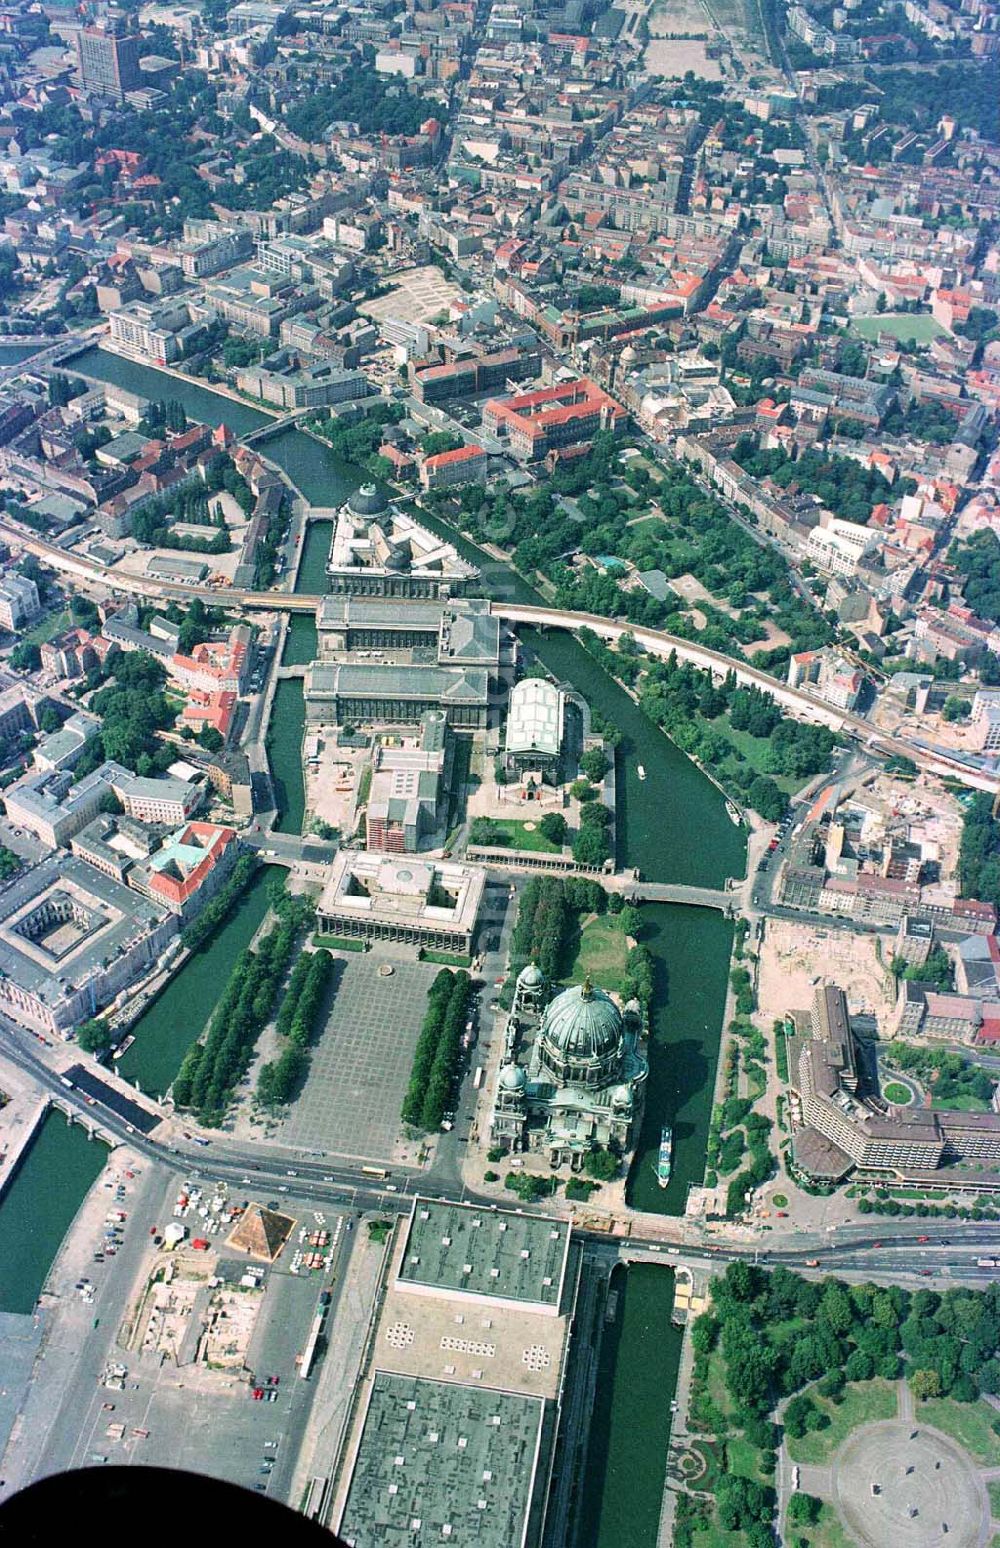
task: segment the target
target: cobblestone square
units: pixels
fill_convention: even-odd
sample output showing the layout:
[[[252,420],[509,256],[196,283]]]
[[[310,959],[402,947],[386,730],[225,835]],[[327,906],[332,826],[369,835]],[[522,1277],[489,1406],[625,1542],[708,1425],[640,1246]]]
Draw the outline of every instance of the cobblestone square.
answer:
[[[440,969],[438,965],[405,960],[377,948],[366,954],[346,954],[336,958],[335,994],[326,1026],[312,1049],[309,1078],[280,1132],[281,1144],[380,1161],[391,1160],[400,1128],[400,1111],[425,1010],[427,989]],[[392,967],[391,975],[380,976],[379,967]]]

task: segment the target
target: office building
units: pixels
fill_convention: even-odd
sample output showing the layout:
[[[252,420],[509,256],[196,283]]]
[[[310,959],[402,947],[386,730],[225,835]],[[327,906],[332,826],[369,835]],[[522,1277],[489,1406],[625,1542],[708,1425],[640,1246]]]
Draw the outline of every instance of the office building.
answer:
[[[144,82],[139,66],[139,55],[143,40],[136,34],[125,35],[109,26],[94,26],[82,27],[76,36],[78,63],[82,87],[86,94],[120,103],[124,102],[126,94],[142,87]]]
[[[551,451],[573,445],[588,444],[599,431],[608,430],[617,433],[624,429],[628,416],[626,410],[593,382],[582,379],[501,400],[491,400],[484,405],[482,417],[484,429],[500,438],[506,438],[513,456],[521,461],[530,462],[542,459]]]
[[[0,579],[0,626],[11,631],[18,629],[29,623],[39,615],[40,607],[37,585],[28,577],[10,571]]]

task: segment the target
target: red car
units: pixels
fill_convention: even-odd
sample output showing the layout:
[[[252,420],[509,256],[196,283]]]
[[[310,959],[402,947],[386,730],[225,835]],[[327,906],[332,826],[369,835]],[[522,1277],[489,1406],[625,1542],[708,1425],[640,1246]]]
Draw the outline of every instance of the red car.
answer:
[[[925,1244],[930,1241],[930,1237],[926,1235],[919,1235],[916,1241],[920,1244]]]

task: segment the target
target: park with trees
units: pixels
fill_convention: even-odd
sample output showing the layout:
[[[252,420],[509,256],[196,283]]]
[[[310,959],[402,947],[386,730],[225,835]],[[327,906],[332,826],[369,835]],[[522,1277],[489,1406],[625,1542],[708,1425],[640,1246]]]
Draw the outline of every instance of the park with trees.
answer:
[[[826,1461],[851,1429],[872,1419],[896,1416],[896,1382],[906,1379],[916,1406],[914,1415],[960,1439],[971,1430],[1000,1454],[1000,1417],[981,1402],[981,1394],[995,1394],[1000,1383],[1000,1284],[983,1291],[964,1288],[910,1291],[897,1286],[809,1279],[781,1267],[769,1271],[738,1261],[711,1283],[711,1307],[689,1329],[695,1358],[687,1419],[692,1455],[701,1476],[679,1494],[674,1543],[683,1548],[721,1538],[759,1548],[773,1545],[776,1452],[783,1437],[793,1459]],[[794,1532],[822,1515],[821,1506],[804,1504],[789,1515],[788,1543],[798,1544]]]
[[[161,662],[145,651],[124,652],[113,646],[102,665],[88,676],[88,687],[103,684],[91,697],[89,708],[101,718],[101,729],[89,738],[74,768],[74,778],[78,780],[109,758],[143,777],[164,772],[176,758],[176,750],[159,738],[158,732],[173,727],[177,712],[165,694],[166,672]]]
[[[476,541],[500,545],[529,580],[541,575],[552,586],[551,601],[558,607],[627,618],[631,623],[660,628],[734,655],[763,638],[768,620],[788,634],[791,644],[752,653],[758,665],[783,667],[792,651],[817,648],[834,638],[829,622],[793,590],[784,561],[773,550],[755,541],[720,501],[705,493],[681,464],[649,466],[639,457],[622,464],[620,440],[602,431],[587,454],[557,468],[544,483],[525,494],[512,492],[502,481],[489,487],[470,485],[457,492],[441,491],[422,497],[423,503],[463,529]],[[669,579],[689,575],[727,607],[698,602],[705,621],[700,627],[680,595],[661,601],[642,587],[622,589],[616,576],[603,568],[569,562],[574,554],[600,559],[610,556],[641,571],[659,569]]]

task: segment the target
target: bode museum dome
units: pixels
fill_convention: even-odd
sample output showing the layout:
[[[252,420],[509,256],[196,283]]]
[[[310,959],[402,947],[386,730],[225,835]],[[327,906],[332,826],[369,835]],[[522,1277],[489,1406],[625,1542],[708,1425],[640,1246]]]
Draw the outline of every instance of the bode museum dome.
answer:
[[[505,1034],[504,1062],[498,1077],[491,1128],[491,1140],[517,1151],[546,1152],[553,1168],[568,1162],[577,1170],[589,1149],[610,1147],[623,1156],[633,1146],[641,1116],[642,1098],[648,1067],[639,1047],[643,1033],[641,1013],[635,1002],[622,1010],[609,993],[593,986],[589,979],[553,994],[538,965],[530,962],[519,974]]]

